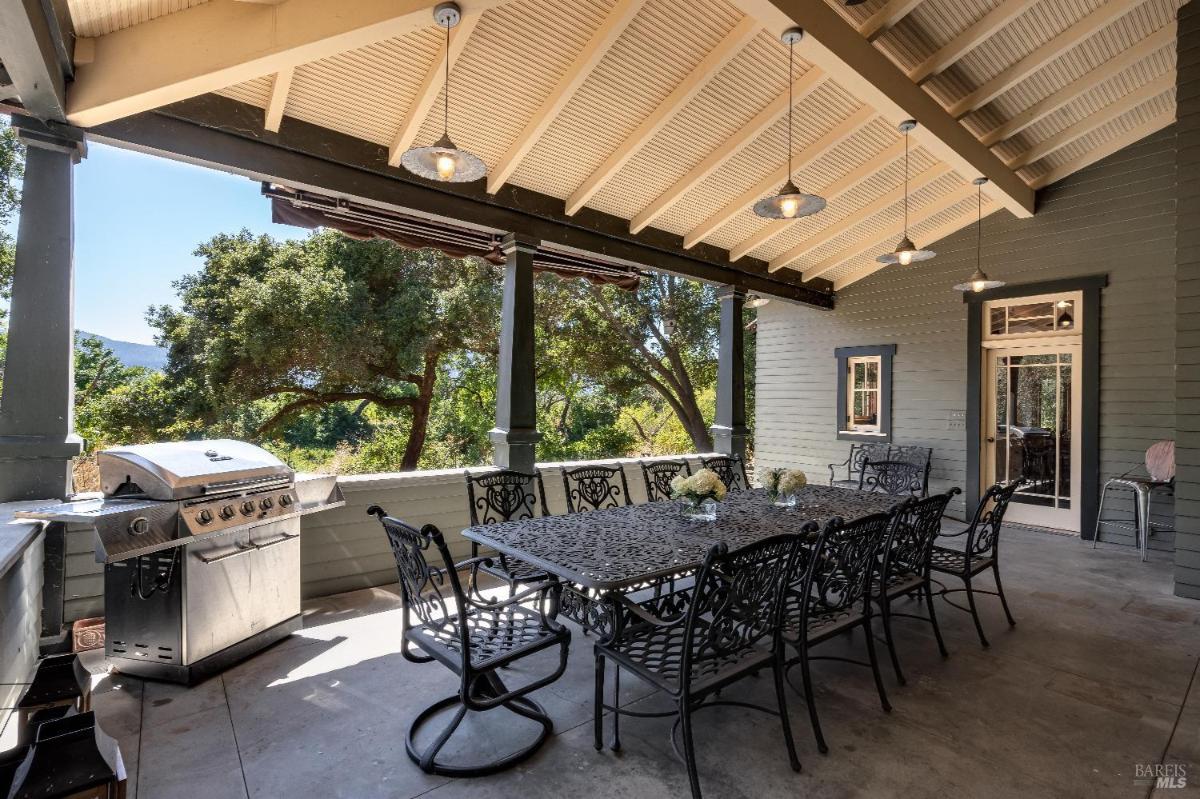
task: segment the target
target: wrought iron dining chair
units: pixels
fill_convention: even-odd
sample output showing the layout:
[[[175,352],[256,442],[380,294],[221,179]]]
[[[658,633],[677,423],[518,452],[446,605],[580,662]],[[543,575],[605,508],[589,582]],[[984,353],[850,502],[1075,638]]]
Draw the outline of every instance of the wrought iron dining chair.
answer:
[[[982,627],[975,600],[976,593],[992,594],[999,597],[1010,628],[1016,624],[1011,613],[1004,594],[999,571],[999,539],[1004,516],[1011,501],[1021,483],[1016,481],[1007,484],[997,483],[988,489],[975,511],[968,527],[956,533],[941,534],[940,539],[965,537],[965,544],[962,549],[951,548],[935,544],[931,556],[931,571],[956,577],[963,581],[964,587],[960,589],[941,588],[940,594],[950,606],[971,613],[982,647],[987,648],[989,644]],[[976,576],[988,569],[992,570],[997,591],[989,591],[974,587],[973,581]],[[946,598],[946,594],[966,592],[969,607],[964,607]]]
[[[737,455],[729,455],[727,456],[713,456],[701,458],[701,466],[717,474],[728,491],[736,491],[747,490],[750,486],[743,459]]]
[[[929,478],[932,467],[932,458],[933,450],[929,447],[910,445],[892,445],[888,454],[888,460],[906,462],[911,464],[921,472],[921,488],[920,497],[927,497],[929,493]]]
[[[568,513],[615,508],[632,504],[624,469],[620,466],[589,465],[570,469],[562,469],[562,476],[568,509]]]
[[[424,772],[448,776],[479,776],[500,771],[528,758],[543,744],[554,729],[549,715],[527,695],[557,680],[565,672],[571,633],[555,621],[559,584],[548,579],[502,601],[488,601],[478,590],[477,575],[488,558],[472,558],[455,565],[441,533],[431,524],[418,529],[386,514],[380,506],[371,506],[367,512],[380,518],[396,561],[401,595],[401,656],[412,663],[438,662],[460,677],[458,692],[427,707],[413,721],[406,736],[406,753]],[[465,765],[442,762],[436,757],[469,712],[485,712],[502,707],[541,726],[534,741],[498,759]],[[558,665],[550,673],[511,690],[502,681],[497,671],[526,657],[558,647]],[[449,723],[423,751],[416,747],[417,730],[448,708],[456,708]],[[442,566],[430,565],[427,555],[432,547],[440,558]],[[465,587],[458,573],[469,568]]]
[[[691,475],[691,470],[686,458],[676,460],[663,460],[650,462],[644,461],[639,461],[645,482],[648,502],[655,502],[669,499],[671,495],[670,482],[679,475]]]
[[[615,625],[611,638],[595,645],[596,664],[594,721],[595,749],[603,748],[603,712],[612,710],[613,728],[612,750],[620,750],[619,716],[678,716],[671,733],[674,747],[676,728],[681,732],[685,764],[693,798],[701,797],[692,728],[692,715],[700,708],[724,704],[760,710],[779,716],[790,764],[795,771],[800,771],[787,711],[784,684],[784,651],[780,637],[780,613],[787,586],[794,581],[802,535],[783,535],[767,538],[731,552],[723,542],[712,547],[677,613],[661,618],[622,595],[610,597]],[[619,677],[621,668],[663,691],[675,701],[676,709],[664,714],[619,709]],[[717,699],[721,689],[742,678],[770,668],[774,676],[777,709]],[[607,660],[616,666],[614,706],[604,704],[604,673]],[[817,529],[814,522],[805,531]]]
[[[878,606],[896,680],[902,685],[907,683],[900,666],[891,620],[897,617],[928,621],[932,626],[940,654],[946,658],[948,654],[939,627],[932,599],[930,568],[934,542],[941,530],[941,522],[949,502],[961,490],[955,487],[944,493],[927,498],[906,500],[898,509],[898,516],[884,542],[879,570],[879,579],[875,582],[874,601]],[[893,603],[903,597],[924,599],[928,616],[895,612],[892,608]]]
[[[785,597],[782,638],[797,654],[787,662],[789,671],[799,664],[802,677],[802,688],[789,681],[805,697],[815,738],[820,751],[827,754],[828,748],[820,725],[810,665],[812,660],[833,660],[871,667],[882,708],[886,713],[891,710],[880,672],[871,625],[872,615],[872,584],[877,568],[877,554],[897,516],[897,511],[890,513],[872,514],[847,523],[837,516],[829,520],[811,550],[803,579],[791,586]],[[868,663],[841,657],[811,655],[811,649],[835,637],[859,628],[863,631],[869,659]]]
[[[890,496],[921,496],[925,489],[925,474],[922,468],[912,462],[899,460],[874,461],[869,459],[864,461],[859,478],[858,490],[884,493]]]
[[[888,460],[890,445],[875,443],[852,443],[847,458],[841,462],[828,465],[830,473],[829,485],[847,488],[858,488],[865,460],[881,461]],[[838,479],[837,469],[845,468],[845,479]]]
[[[493,470],[474,474],[467,470],[465,477],[468,491],[470,521],[472,527],[534,518],[549,515],[541,472],[530,474],[509,470]],[[490,562],[481,566],[481,570],[506,581],[514,592],[518,583],[547,580],[547,575],[543,570],[499,552]],[[471,542],[471,558],[480,557],[478,542]]]

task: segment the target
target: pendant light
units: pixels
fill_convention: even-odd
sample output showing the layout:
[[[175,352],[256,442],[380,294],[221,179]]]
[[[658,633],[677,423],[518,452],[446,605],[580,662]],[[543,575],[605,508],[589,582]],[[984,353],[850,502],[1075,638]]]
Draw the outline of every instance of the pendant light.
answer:
[[[1005,285],[1004,281],[991,280],[982,269],[981,263],[982,241],[982,188],[989,180],[985,177],[978,177],[973,182],[977,187],[977,266],[975,272],[966,282],[955,285],[953,289],[965,292],[969,291],[977,293],[987,290],[1001,287]]]
[[[801,192],[792,181],[793,115],[794,45],[803,39],[803,29],[796,27],[786,30],[781,36],[781,41],[789,47],[788,108],[788,164],[786,181],[775,195],[761,199],[753,207],[754,213],[761,217],[771,219],[796,219],[814,214],[825,208],[826,200],[818,196]]]
[[[918,249],[908,235],[908,193],[909,171],[909,133],[918,126],[916,121],[911,119],[901,122],[898,128],[905,136],[904,191],[904,235],[894,251],[880,256],[876,260],[883,264],[898,264],[906,266],[914,262],[928,260],[935,257],[936,253],[926,249]]]
[[[443,89],[444,101],[443,117],[444,129],[443,135],[433,145],[408,149],[401,157],[401,164],[412,173],[423,178],[444,182],[471,182],[486,176],[486,166],[480,158],[468,151],[457,148],[449,137],[448,130],[450,79],[450,29],[461,21],[461,9],[455,2],[443,2],[436,6],[433,14],[435,22],[446,30],[445,52],[445,84]]]
[[[744,301],[744,307],[748,309],[756,309],[764,306],[770,302],[770,298],[755,294],[749,294]]]

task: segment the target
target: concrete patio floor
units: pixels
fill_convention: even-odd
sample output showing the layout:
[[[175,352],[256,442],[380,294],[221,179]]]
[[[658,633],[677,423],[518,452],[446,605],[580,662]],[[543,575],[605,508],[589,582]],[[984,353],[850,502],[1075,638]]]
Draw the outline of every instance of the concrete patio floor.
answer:
[[[1200,647],[1200,605],[1171,595],[1171,564],[1139,561],[1130,548],[1092,549],[1075,538],[1007,528],[1002,548],[1004,580],[1018,625],[1010,632],[994,597],[982,601],[991,650],[981,650],[968,615],[937,602],[951,657],[940,659],[927,624],[898,621],[900,654],[910,680],[901,688],[884,668],[894,712],[881,713],[868,670],[831,662],[814,665],[829,755],[817,753],[801,697],[790,694],[790,713],[804,770],[798,775],[788,768],[777,719],[737,708],[713,708],[698,714],[695,724],[702,786],[707,797],[979,796],[1165,796],[1200,791],[1200,689],[1195,680]],[[455,690],[455,677],[437,664],[408,664],[398,654],[399,600],[392,590],[374,589],[307,602],[305,631],[193,689],[98,675],[94,702],[102,727],[119,740],[129,770],[129,799],[309,797],[671,797],[687,795],[685,767],[671,754],[669,719],[622,719],[622,753],[593,750],[590,703],[593,675],[592,640],[574,631],[569,670],[560,681],[535,695],[555,720],[555,734],[532,760],[493,777],[457,781],[423,774],[404,754],[404,734],[417,711]],[[487,714],[455,735],[465,750],[509,741],[529,729],[525,721],[502,711]],[[1183,764],[1189,772],[1186,790],[1158,790],[1137,778],[1136,766],[1163,762]],[[622,702],[646,709],[666,704],[628,675],[622,681]],[[725,697],[770,702],[771,680],[750,679],[727,691]],[[861,640],[848,639],[829,646],[860,652]],[[100,673],[104,663],[93,655],[89,664]]]

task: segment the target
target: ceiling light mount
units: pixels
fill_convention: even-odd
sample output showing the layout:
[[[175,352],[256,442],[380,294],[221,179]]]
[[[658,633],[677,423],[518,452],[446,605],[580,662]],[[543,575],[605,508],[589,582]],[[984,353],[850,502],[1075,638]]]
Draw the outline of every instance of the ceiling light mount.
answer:
[[[966,282],[955,285],[954,289],[959,291],[976,293],[1004,286],[1005,282],[991,279],[982,269],[981,263],[982,241],[982,187],[990,181],[985,177],[977,177],[972,182],[977,188],[977,265],[975,271]]]
[[[919,125],[914,119],[908,119],[901,122],[898,126],[898,130],[904,135],[905,147],[904,174],[904,235],[895,250],[878,257],[877,262],[887,265],[898,264],[906,266],[912,263],[931,259],[937,255],[934,251],[918,248],[911,239],[908,232],[909,226],[908,192],[909,176],[909,134]]]

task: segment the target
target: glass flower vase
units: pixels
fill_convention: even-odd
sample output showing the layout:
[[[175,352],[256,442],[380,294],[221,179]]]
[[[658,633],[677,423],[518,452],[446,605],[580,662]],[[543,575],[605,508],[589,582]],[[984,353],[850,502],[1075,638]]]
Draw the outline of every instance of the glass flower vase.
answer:
[[[702,499],[684,498],[681,502],[681,513],[684,518],[700,521],[714,521],[717,517],[717,503],[712,497]]]

